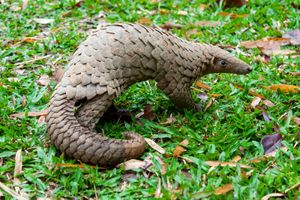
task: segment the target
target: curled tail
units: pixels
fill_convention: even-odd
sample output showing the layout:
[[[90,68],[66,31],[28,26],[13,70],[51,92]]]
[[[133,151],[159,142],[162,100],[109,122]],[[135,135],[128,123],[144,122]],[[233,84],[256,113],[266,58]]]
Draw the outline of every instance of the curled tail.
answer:
[[[108,167],[109,166],[113,166],[126,160],[139,157],[145,151],[145,140],[138,134],[131,132],[124,132],[125,140],[121,140],[108,138],[94,132],[85,127],[81,126],[75,116],[74,107],[75,109],[75,101],[68,99],[66,94],[59,94],[55,91],[51,99],[48,115],[46,120],[47,124],[47,130],[51,140],[59,150],[67,155],[85,163]]]

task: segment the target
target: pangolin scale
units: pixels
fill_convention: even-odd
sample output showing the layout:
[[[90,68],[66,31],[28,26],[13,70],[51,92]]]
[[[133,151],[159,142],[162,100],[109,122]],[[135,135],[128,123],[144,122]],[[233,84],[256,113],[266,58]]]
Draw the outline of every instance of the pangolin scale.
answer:
[[[213,45],[193,43],[179,38],[174,35],[157,28],[151,28],[136,24],[119,23],[106,25],[94,31],[79,47],[73,56],[61,81],[56,87],[50,102],[49,113],[46,119],[48,132],[51,140],[59,150],[69,156],[86,163],[102,166],[113,166],[125,160],[138,157],[145,151],[145,140],[140,135],[133,132],[124,132],[125,139],[121,140],[108,138],[98,133],[94,129],[96,124],[104,113],[112,104],[112,100],[134,83],[149,80],[156,80],[158,88],[166,94],[177,107],[182,108],[198,110],[198,106],[194,102],[191,95],[190,88],[195,79],[209,73],[229,73],[244,74],[249,73],[252,69],[249,65],[233,56],[226,51]],[[78,101],[82,102],[80,106],[76,107]]]

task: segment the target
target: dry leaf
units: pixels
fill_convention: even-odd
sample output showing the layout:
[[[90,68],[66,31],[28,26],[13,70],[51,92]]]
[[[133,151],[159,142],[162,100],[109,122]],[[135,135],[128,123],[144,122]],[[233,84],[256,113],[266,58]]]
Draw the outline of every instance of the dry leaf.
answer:
[[[183,147],[178,145],[175,147],[174,153],[173,151],[173,156],[178,158],[179,157],[180,157],[182,153],[186,151],[187,150]]]
[[[187,147],[186,146],[188,145],[189,141],[188,139],[184,139],[181,143],[180,141],[180,145]]]
[[[268,135],[264,136],[261,141],[262,144],[265,152],[265,154],[267,154],[271,152],[276,150],[277,148],[282,147],[282,137],[281,135],[276,133],[277,134]]]
[[[234,157],[230,162],[237,162],[241,160],[241,156],[238,155]]]
[[[45,110],[34,112],[28,112],[28,117],[33,117],[46,116],[48,113],[48,109],[45,109]],[[23,112],[21,113],[11,114],[10,117],[25,117],[25,113]]]
[[[266,37],[258,40],[254,40],[246,41],[241,42],[241,46],[247,48],[260,48],[272,50],[276,50],[280,49],[280,46],[282,46],[290,44],[290,39],[284,38],[274,38]]]
[[[181,24],[177,24],[170,22],[166,22],[164,25],[160,26],[162,29],[169,30],[174,29],[172,28],[181,29],[183,26]]]
[[[0,188],[4,191],[8,193],[10,195],[15,199],[22,200],[27,200],[29,199],[26,194],[26,197],[24,196],[19,195],[18,193],[11,189],[1,182],[0,183]]]
[[[255,96],[252,102],[251,101],[251,106],[254,110],[256,106],[259,105],[259,104],[261,100],[261,98],[256,96]]]
[[[185,16],[189,13],[186,11],[185,11],[179,10],[177,14],[180,15]]]
[[[274,91],[280,90],[281,92],[290,93],[288,92],[296,93],[300,93],[300,86],[291,85],[283,84],[276,84],[274,85],[273,85],[265,87],[265,88],[269,90]]]
[[[25,95],[23,95],[21,101],[22,106],[25,107],[27,103],[27,100]]]
[[[208,85],[204,83],[197,81],[196,80],[195,84],[198,88],[202,88],[207,90],[211,90],[211,87]]]
[[[20,181],[17,177],[18,175],[22,173],[22,149],[20,149],[16,152],[15,161],[14,176],[14,182],[15,184],[19,184],[20,182]]]
[[[193,24],[193,26],[206,27],[216,27],[221,25],[222,23],[219,21],[208,21],[202,20],[204,21],[199,21]]]
[[[226,184],[216,189],[214,193],[216,195],[220,195],[225,194],[233,189],[233,184]]]
[[[262,48],[261,50],[263,54],[270,56],[271,55],[286,55],[295,54],[296,52],[295,50],[283,49],[266,49]]]
[[[161,180],[162,179],[158,178],[158,182],[157,187],[155,193],[155,198],[162,198],[161,187]]]
[[[45,25],[46,24],[50,24],[54,22],[54,19],[42,18],[35,18],[32,20],[39,24]]]
[[[199,10],[202,11],[203,11],[210,6],[208,5],[210,4],[200,4],[199,6]]]
[[[289,72],[290,75],[295,76],[300,76],[300,72]]]
[[[23,10],[25,10],[27,7],[29,0],[23,0],[22,9]]]
[[[294,45],[300,45],[300,30],[299,29],[285,33],[285,34],[281,37],[286,38],[290,39],[291,44]]]
[[[165,154],[165,150],[156,143],[151,139],[147,138],[145,138],[145,140],[151,148],[152,148],[158,152],[162,154]]]
[[[176,122],[177,121],[176,117],[172,116],[171,116],[167,118],[166,121],[161,123],[161,124],[166,125],[168,125]]]
[[[206,164],[212,167],[221,166],[223,167],[224,166],[237,167],[238,165],[242,168],[252,169],[251,168],[253,167],[245,165],[233,162],[228,162],[212,161],[205,161]]]
[[[141,18],[137,21],[137,22],[143,25],[147,25],[148,26],[152,24],[152,22],[149,18],[143,17]]]
[[[262,156],[260,156],[256,158],[251,159],[250,162],[252,163],[256,163],[268,160],[268,158],[273,157],[275,157],[276,152],[279,150],[286,151],[288,150],[287,147],[283,146],[283,147],[278,148],[273,151],[266,154]]]
[[[249,17],[249,14],[234,14],[226,12],[220,12],[219,15],[222,16],[227,17],[228,16],[233,19],[234,18],[244,18]]]
[[[135,159],[131,159],[129,160],[124,162],[119,165],[120,166],[124,167],[125,170],[129,170],[141,168],[142,169],[144,169],[149,166],[150,163],[147,161],[143,161]]]
[[[300,126],[300,117],[294,117],[294,122],[298,125]]]
[[[265,105],[268,107],[273,107],[276,105],[269,100],[264,100],[263,103]]]
[[[270,194],[269,194],[263,197],[261,200],[267,200],[273,197],[281,197],[286,195],[282,193],[272,193]]]
[[[41,75],[41,76],[36,82],[40,85],[44,86],[48,86],[50,82],[50,79],[48,75]]]

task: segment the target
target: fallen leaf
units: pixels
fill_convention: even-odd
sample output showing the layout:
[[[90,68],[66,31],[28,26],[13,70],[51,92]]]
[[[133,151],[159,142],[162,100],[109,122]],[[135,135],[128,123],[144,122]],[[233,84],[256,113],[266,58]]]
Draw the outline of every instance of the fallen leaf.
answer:
[[[293,45],[300,45],[300,30],[298,29],[296,30],[295,30],[285,33],[282,37],[282,38],[286,38],[290,39],[290,43]]]
[[[282,92],[289,93],[289,92],[296,93],[300,93],[300,86],[291,85],[283,84],[276,84],[274,85],[273,85],[265,87],[267,89],[273,91],[278,91],[278,90]]]
[[[268,107],[273,107],[276,105],[274,103],[269,100],[264,100],[263,103],[265,105]]]
[[[32,20],[36,22],[36,23],[44,25],[53,23],[54,21],[54,19],[44,18],[35,18]]]
[[[248,0],[219,0],[216,2],[220,3],[222,1],[223,4],[224,2],[224,6],[225,8],[234,7],[240,7],[247,4],[248,2]]]
[[[286,195],[282,193],[272,193],[270,194],[269,194],[263,197],[261,200],[267,200],[273,197],[281,197]]]
[[[203,34],[196,28],[192,28],[194,29],[189,29],[188,31],[184,32],[184,36],[189,40],[190,40],[192,36],[197,36],[201,34]]]
[[[295,76],[300,76],[300,72],[289,72],[290,75]]]
[[[184,139],[181,143],[180,141],[180,145],[185,146],[185,147],[189,144],[189,140],[188,139]]]
[[[179,10],[177,13],[177,14],[183,16],[185,16],[189,13],[187,11]]]
[[[15,157],[15,161],[14,176],[14,182],[15,184],[19,184],[20,182],[20,181],[17,177],[18,175],[22,173],[22,149],[19,149],[16,153]]]
[[[33,117],[46,116],[48,113],[48,109],[45,109],[45,110],[34,112],[28,112],[28,117]],[[19,113],[11,114],[10,117],[25,117],[25,112],[21,112],[23,113]]]
[[[254,89],[251,88],[249,91],[249,94],[255,96],[256,96],[262,99],[266,99],[264,96],[255,92]],[[241,90],[245,90],[244,89],[241,85],[236,84],[232,84],[235,85],[233,86]]]
[[[183,26],[181,24],[177,24],[170,22],[166,22],[164,25],[160,26],[162,29],[169,30],[174,29],[172,28],[181,29]]]
[[[25,95],[23,95],[21,101],[22,106],[25,107],[27,103],[27,100]]]
[[[298,125],[300,126],[300,117],[294,117],[294,122]]]
[[[271,55],[287,55],[294,54],[298,51],[286,49],[268,49],[262,48],[261,50],[263,54],[270,56]]]
[[[22,200],[27,200],[29,199],[28,195],[24,196],[18,194],[18,193],[11,189],[1,182],[0,183],[0,188],[4,191],[8,193],[10,195],[15,199]]]
[[[213,104],[214,100],[213,98],[211,99],[210,99],[206,106],[205,105],[204,112],[206,112],[209,107]]]
[[[40,124],[45,123],[46,119],[46,116],[43,115],[38,118],[38,123]]]
[[[237,162],[241,160],[241,156],[238,155],[234,157],[230,162]]]
[[[151,139],[147,138],[145,138],[145,140],[149,146],[158,152],[162,154],[165,154],[165,150],[156,143]]]
[[[119,165],[120,166],[124,167],[124,169],[128,171],[129,170],[136,169],[141,168],[139,169],[143,169],[150,166],[147,165],[151,164],[149,165],[153,164],[148,162],[149,161],[143,161],[135,159],[131,159],[129,160],[124,162]]]
[[[233,189],[233,184],[226,184],[216,189],[214,193],[216,195],[220,195],[225,194]]]
[[[264,137],[261,141],[262,144],[264,149],[265,154],[269,153],[277,149],[278,148],[283,146],[282,143],[282,136],[279,134],[271,134],[273,135],[268,135]]]
[[[280,46],[284,46],[290,44],[290,39],[284,38],[274,38],[266,37],[258,40],[254,40],[246,41],[241,42],[241,46],[247,48],[262,48],[272,50],[276,50],[280,49]]]
[[[161,123],[161,124],[166,125],[168,125],[176,122],[177,120],[177,118],[173,116],[171,116],[167,118],[166,121]]]
[[[155,198],[161,198],[162,197],[161,188],[161,180],[162,179],[158,178],[158,182],[157,187],[155,193]]]
[[[163,9],[163,8],[159,10],[159,13],[162,15],[169,14],[170,12],[171,11],[167,9]]]
[[[256,106],[259,105],[259,104],[261,100],[261,98],[256,96],[255,96],[252,102],[251,101],[251,106],[254,110]]]
[[[177,145],[174,150],[173,155],[173,156],[178,158],[179,157],[180,157],[182,153],[186,151],[186,149],[184,147]]]
[[[202,102],[206,102],[208,99],[208,94],[203,92],[201,92],[197,94],[197,96]]]
[[[41,76],[36,82],[40,85],[44,86],[48,86],[50,82],[50,79],[48,75],[41,75]]]
[[[203,11],[211,5],[208,4],[200,4],[199,6],[199,10],[202,11]]]
[[[257,163],[268,160],[268,158],[273,157],[275,157],[277,151],[279,150],[286,151],[288,150],[287,147],[283,146],[279,148],[276,148],[275,150],[264,155],[260,156],[256,158],[251,159],[250,162],[253,163]]]
[[[198,88],[202,88],[206,90],[211,90],[211,87],[208,85],[204,83],[197,81],[196,80],[195,84]]]
[[[135,118],[138,119],[142,118],[152,121],[155,119],[155,115],[152,110],[152,106],[150,105],[146,105],[144,108],[144,110],[136,115]]]
[[[137,21],[137,22],[143,25],[147,25],[148,26],[152,24],[152,22],[149,18],[143,17],[141,18]]]
[[[249,14],[234,14],[226,12],[220,12],[219,15],[221,16],[228,17],[228,16],[233,19],[234,18],[244,18],[249,17]]]
[[[210,21],[202,20],[204,21],[199,21],[193,24],[193,26],[206,27],[216,27],[221,25],[222,23],[219,21]]]
[[[22,8],[23,12],[27,7],[29,0],[23,0]]]
[[[205,165],[206,163],[207,165],[212,167],[223,166],[221,167],[226,166],[235,167],[240,166],[241,168],[245,168],[250,169],[253,167],[245,165],[234,162],[228,162],[212,161],[205,161]]]

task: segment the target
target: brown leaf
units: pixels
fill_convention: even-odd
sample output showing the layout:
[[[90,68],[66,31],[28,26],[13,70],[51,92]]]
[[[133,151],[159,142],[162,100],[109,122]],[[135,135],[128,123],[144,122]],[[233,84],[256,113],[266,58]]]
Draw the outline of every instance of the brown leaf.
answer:
[[[155,115],[152,110],[152,106],[150,105],[146,105],[144,108],[143,112],[138,113],[135,117],[137,119],[142,118],[147,119],[151,121],[153,121],[155,119]]]
[[[161,198],[162,197],[161,188],[161,180],[162,179],[158,178],[158,182],[157,187],[155,193],[155,198]]]
[[[266,37],[258,40],[254,40],[246,41],[241,42],[241,46],[247,48],[261,48],[271,50],[279,50],[280,48],[280,46],[282,46],[290,44],[290,39],[284,38],[274,38]]]
[[[269,194],[263,197],[261,200],[267,200],[273,197],[282,197],[286,195],[282,193],[272,193],[270,194]]]
[[[222,23],[219,21],[210,21],[202,20],[204,21],[199,21],[193,24],[193,26],[206,27],[216,27],[221,25]]]
[[[145,138],[145,140],[149,146],[158,152],[162,154],[165,154],[165,150],[156,143],[151,139],[147,138]]]
[[[213,98],[211,99],[210,99],[206,106],[205,105],[204,112],[207,111],[208,108],[213,104],[214,100]]]
[[[253,167],[245,165],[234,162],[228,162],[212,161],[205,161],[205,165],[206,164],[212,167],[223,166],[221,167],[225,166],[236,167],[239,165],[242,169],[243,168],[251,169]]]
[[[275,150],[279,147],[283,146],[282,143],[282,136],[279,134],[271,134],[273,135],[268,135],[264,136],[264,137],[261,141],[262,144],[265,152],[265,154],[269,153]]]
[[[27,100],[25,95],[23,95],[21,101],[22,106],[25,107],[27,103]]]
[[[265,87],[267,89],[273,91],[278,91],[278,90],[282,92],[288,93],[292,92],[290,93],[299,93],[300,91],[300,86],[291,85],[283,84],[277,84],[273,85]]]
[[[170,14],[170,10],[166,9],[163,9],[163,8],[159,10],[159,12],[161,15]]]
[[[196,80],[195,84],[198,88],[202,88],[206,90],[211,90],[211,87],[208,85],[204,83],[197,81]]]
[[[232,162],[237,162],[241,160],[241,156],[238,155],[234,157],[231,161]]]
[[[286,33],[281,37],[286,38],[290,39],[291,44],[294,45],[300,45],[300,30],[298,29],[296,30],[294,30]]]
[[[150,163],[147,161],[143,161],[135,159],[131,159],[129,160],[124,162],[119,165],[120,166],[124,167],[125,170],[129,170],[141,168],[139,169],[145,169]]]
[[[23,12],[27,7],[29,0],[23,0],[22,8]]]
[[[46,116],[48,113],[48,109],[45,109],[45,110],[34,112],[28,112],[28,117],[33,117]],[[21,113],[11,114],[10,117],[25,117],[25,113],[23,112]]]
[[[271,55],[287,55],[294,54],[298,51],[286,49],[268,49],[262,48],[261,50],[263,54],[270,56]]]
[[[185,16],[189,13],[187,11],[179,10],[177,13],[177,14],[183,16]]]
[[[48,75],[41,75],[41,76],[36,82],[40,85],[44,86],[48,86],[50,82],[50,79]]]
[[[161,124],[166,125],[168,125],[176,122],[177,121],[176,117],[172,116],[171,116],[167,118],[166,121],[161,123]]]
[[[234,7],[240,7],[247,4],[248,2],[248,0],[222,0],[223,4],[224,3],[225,8]],[[221,0],[216,1],[219,3],[221,2]]]
[[[182,153],[186,151],[187,150],[183,147],[178,145],[175,147],[174,153],[173,151],[173,156],[178,158],[179,157],[180,157]]]
[[[141,18],[137,21],[137,22],[143,25],[147,25],[148,26],[152,24],[152,22],[149,18],[143,17]]]
[[[251,106],[254,110],[256,106],[259,105],[259,104],[261,100],[261,98],[256,96],[255,96],[252,102],[251,101]]]
[[[269,100],[264,100],[263,103],[265,105],[268,107],[273,107],[276,105]]]
[[[200,4],[199,6],[199,10],[202,11],[203,11],[211,5],[208,4]]]
[[[262,162],[268,160],[268,158],[273,157],[275,157],[276,152],[279,150],[283,151],[287,151],[288,150],[287,147],[283,146],[283,147],[278,148],[273,151],[270,152],[262,156],[260,156],[256,158],[251,159],[250,162],[253,163],[257,163]]]
[[[300,72],[289,72],[290,75],[295,76],[300,76]]]
[[[36,22],[36,23],[44,25],[53,23],[54,21],[54,19],[44,18],[35,18],[32,20]]]
[[[174,29],[172,28],[181,29],[183,26],[181,24],[177,24],[170,22],[166,22],[164,25],[160,26],[162,29],[169,30]]]
[[[20,182],[20,181],[17,177],[18,175],[22,173],[22,149],[20,149],[16,152],[15,161],[14,176],[14,182],[15,184],[19,184]]]
[[[180,145],[185,146],[185,147],[189,144],[189,140],[188,139],[184,139],[181,143],[180,141]]]
[[[216,189],[214,193],[216,195],[220,195],[225,194],[233,189],[233,184],[226,184]]]
[[[244,18],[249,17],[249,14],[234,14],[226,12],[220,12],[219,15],[222,16],[227,17],[228,16],[233,19],[234,18]]]
[[[298,125],[300,126],[300,117],[294,117],[294,122]]]

